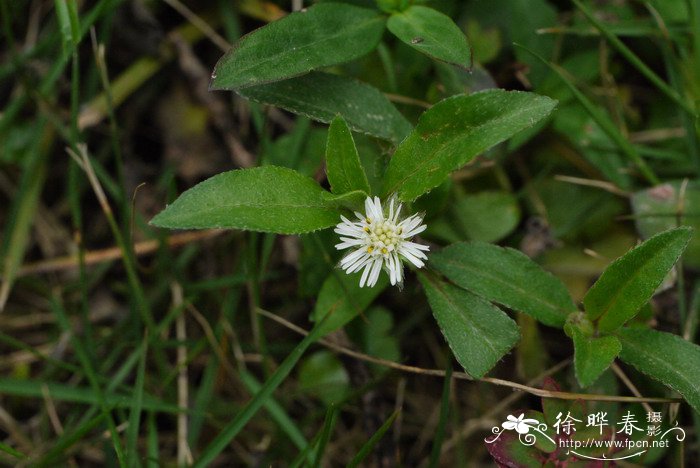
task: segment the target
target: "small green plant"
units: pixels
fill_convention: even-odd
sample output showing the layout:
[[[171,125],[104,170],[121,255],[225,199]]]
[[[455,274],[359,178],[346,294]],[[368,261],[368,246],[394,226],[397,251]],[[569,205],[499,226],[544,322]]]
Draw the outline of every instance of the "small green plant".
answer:
[[[436,321],[457,360],[472,378],[482,378],[520,340],[519,326],[500,306],[526,313],[546,326],[562,328],[573,341],[576,376],[581,387],[592,385],[617,357],[679,392],[696,411],[700,411],[700,347],[671,334],[650,329],[634,319],[672,269],[691,238],[691,230],[683,227],[660,232],[612,263],[587,292],[580,312],[562,282],[520,252],[481,242],[458,242],[440,248],[411,240],[425,229],[422,215],[414,213],[431,191],[443,185],[452,173],[492,147],[540,123],[555,110],[556,100],[529,92],[494,90],[452,96],[437,103],[421,114],[415,127],[374,87],[348,77],[321,70],[365,55],[377,46],[386,28],[415,50],[455,66],[468,67],[471,60],[467,40],[449,18],[429,8],[402,2],[380,2],[381,11],[338,3],[324,2],[276,21],[244,37],[218,63],[212,77],[212,88],[232,90],[254,101],[275,105],[330,125],[325,156],[330,191],[296,170],[270,165],[218,174],[185,192],[151,221],[152,225],[173,229],[202,228],[229,228],[281,234],[304,234],[335,227],[337,248],[352,250],[328,276],[320,289],[312,318],[317,324],[239,415],[224,429],[204,453],[200,466],[211,460],[239,432],[314,340],[342,327],[367,309],[384,288],[413,280],[403,272],[403,261],[416,269]],[[374,185],[370,184],[351,130],[385,140],[392,154]]]
[[[695,0],[253,0],[156,1],[0,0],[0,195],[6,200],[0,207],[0,466],[380,466],[478,466],[494,461],[501,466],[610,466],[618,460],[638,466],[692,466],[699,456],[700,194],[700,3]]]

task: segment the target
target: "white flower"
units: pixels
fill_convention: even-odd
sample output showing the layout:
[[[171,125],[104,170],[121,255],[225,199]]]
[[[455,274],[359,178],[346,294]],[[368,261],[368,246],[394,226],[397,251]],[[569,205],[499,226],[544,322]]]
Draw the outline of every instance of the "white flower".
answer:
[[[539,421],[534,419],[524,419],[524,413],[517,418],[512,415],[507,415],[507,421],[502,423],[502,427],[507,430],[511,430],[515,429],[519,434],[527,434],[532,426],[539,424]]]
[[[392,285],[401,284],[403,279],[403,268],[402,261],[407,260],[418,268],[422,268],[427,257],[425,253],[430,247],[409,241],[412,237],[426,230],[426,225],[422,224],[423,218],[422,214],[416,214],[399,221],[399,216],[402,206],[394,197],[390,198],[388,213],[385,212],[378,197],[368,197],[365,202],[365,215],[355,211],[358,221],[351,221],[341,215],[342,222],[336,226],[335,231],[339,235],[342,242],[336,245],[337,250],[354,249],[340,261],[341,268],[350,274],[364,269],[360,281],[360,287],[376,285],[382,267],[387,271]]]

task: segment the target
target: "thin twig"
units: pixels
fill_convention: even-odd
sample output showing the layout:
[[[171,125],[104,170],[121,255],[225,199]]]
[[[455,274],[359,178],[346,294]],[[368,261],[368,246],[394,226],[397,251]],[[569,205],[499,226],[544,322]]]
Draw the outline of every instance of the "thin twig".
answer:
[[[686,134],[685,128],[679,127],[677,128],[660,128],[641,131],[630,133],[629,138],[632,143],[645,143],[663,141],[676,138],[684,138]]]
[[[587,394],[545,390],[502,379],[487,377],[476,379],[463,372],[453,372],[453,378],[472,381],[480,381],[508,387],[535,395],[544,398],[552,398],[566,400],[577,400],[637,403],[645,402],[664,403],[682,402],[683,400],[678,398],[636,397],[613,395]],[[334,344],[325,339],[320,339],[319,343],[338,352],[358,359],[401,371],[444,378],[446,373],[443,369],[429,369],[406,365],[378,358]],[[262,309],[258,308],[257,312],[304,336],[308,335],[308,331],[291,323],[283,318]]]
[[[607,181],[597,180],[561,175],[555,175],[555,180],[585,186],[593,187],[602,189],[616,195],[627,198],[631,198],[631,194],[621,189],[615,185]]]
[[[79,255],[68,255],[27,264],[20,267],[17,277],[34,274],[73,269],[79,266]],[[188,232],[177,234],[170,236],[165,240],[165,244],[169,247],[174,248],[194,242],[215,237],[223,233],[225,231],[213,229],[211,230]],[[117,246],[107,248],[88,252],[85,255],[85,265],[91,265],[116,260],[122,258],[122,250]],[[155,239],[136,242],[133,247],[135,255],[140,256],[147,255],[157,250],[161,244],[162,241]]]
[[[190,466],[193,462],[193,458],[188,443],[188,379],[187,364],[186,329],[185,314],[179,313],[175,319],[177,346],[177,364],[178,373],[177,382],[178,406],[181,410],[177,417],[177,454],[178,466]],[[181,285],[175,281],[171,286],[173,305],[176,309],[181,309],[183,304],[183,293]]]
[[[433,106],[428,102],[406,96],[396,94],[388,93],[383,93],[390,101],[405,104],[411,105],[427,109]]]
[[[187,310],[192,314],[195,319],[199,324],[204,332],[209,342],[212,349],[219,359],[221,364],[230,376],[235,376],[236,372],[234,367],[227,357],[216,337],[215,333],[206,319],[197,309],[195,306],[188,302],[186,305]]]
[[[55,433],[59,436],[63,435],[64,429],[58,416],[54,402],[50,394],[48,387],[45,383],[42,383],[41,388],[42,394],[46,407],[47,414]]]
[[[224,38],[217,33],[210,25],[181,2],[178,0],[162,0],[178,12],[194,26],[198,29],[215,45],[224,52],[226,52],[231,48],[231,44]]]
[[[611,369],[632,393],[636,396],[642,398],[641,392],[637,388],[631,381],[624,372],[614,361],[611,365]],[[653,408],[645,401],[641,400],[640,401],[642,405],[648,413],[653,412]]]

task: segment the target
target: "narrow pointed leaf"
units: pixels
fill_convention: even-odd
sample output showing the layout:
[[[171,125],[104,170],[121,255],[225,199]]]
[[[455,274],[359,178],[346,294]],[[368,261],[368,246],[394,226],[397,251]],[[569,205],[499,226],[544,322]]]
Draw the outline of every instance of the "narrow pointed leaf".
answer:
[[[486,374],[515,344],[519,338],[519,331],[515,322],[497,307],[469,292],[459,288],[431,274],[420,274],[419,277],[426,291],[427,298],[436,320],[445,338],[457,360],[472,377],[479,378]]]
[[[348,468],[355,468],[361,465],[362,461],[370,454],[376,445],[382,438],[387,431],[392,425],[399,413],[398,410],[392,414],[362,447],[358,451],[351,461],[347,465]]]
[[[598,321],[598,330],[605,332],[615,330],[637,314],[643,305],[647,303],[683,252],[691,237],[693,231],[688,228],[677,228],[659,234],[649,239],[612,263],[604,272],[584,297],[584,306],[589,319]]]
[[[453,369],[451,363],[447,365],[445,378],[443,385],[443,389],[440,408],[440,415],[434,437],[431,451],[429,468],[433,468],[438,467],[441,455],[444,438],[450,416],[450,391],[452,384],[452,377]]]
[[[435,59],[468,68],[471,61],[471,51],[466,37],[457,25],[453,22],[451,18],[431,8],[418,5],[413,5],[405,10],[394,14],[389,19],[387,25],[388,29],[403,42],[417,50]]]
[[[686,399],[696,412],[700,413],[700,346],[689,342],[676,335],[645,328],[623,328],[615,332],[622,344],[620,358],[625,362],[632,365],[640,371],[661,382],[678,392]]]
[[[295,347],[263,385],[260,390],[235,416],[217,435],[206,448],[202,451],[193,467],[202,468],[209,466],[240,432],[250,420],[268,400],[289,374],[309,346],[321,337],[317,326]]]
[[[331,186],[331,191],[335,194],[341,194],[357,190],[361,190],[368,194],[370,190],[369,184],[363,168],[350,130],[342,117],[338,115],[330,125],[326,150],[326,169],[328,180]]]
[[[51,398],[55,400],[90,405],[96,405],[100,403],[100,399],[90,387],[77,387],[72,385],[49,382],[49,383],[39,380],[31,380],[0,377],[0,393],[25,398],[43,398],[47,389]],[[175,414],[180,411],[176,405],[163,402],[152,395],[144,394],[142,401],[142,410],[156,411]],[[129,409],[131,403],[130,394],[107,393],[102,400],[106,406]]]
[[[574,360],[576,377],[579,383],[582,387],[586,387],[594,383],[606,369],[610,366],[621,350],[621,345],[619,340],[614,336],[592,337],[585,334],[573,325],[570,330],[574,346],[575,356]]]
[[[481,242],[456,243],[430,255],[431,264],[456,285],[482,297],[519,311],[525,312],[544,324],[559,327],[563,326],[569,314],[576,311],[576,307],[562,282],[519,251]]]
[[[650,68],[628,47],[604,24],[585,6],[578,0],[572,0],[574,4],[578,7],[591,24],[598,30],[623,57],[664,94],[691,115],[696,115],[696,111],[691,104],[693,100],[689,100],[680,95]]]
[[[377,11],[341,3],[324,3],[296,12],[256,30],[240,39],[227,54],[222,57],[216,65],[211,84],[212,89],[233,89],[276,81],[300,75],[318,68],[343,63],[365,55],[375,48],[382,36],[385,20]]]
[[[4,443],[0,442],[0,451],[4,452],[9,455],[15,458],[22,459],[26,459],[27,457],[26,455],[10,446]]]
[[[452,96],[436,104],[422,115],[417,126],[399,146],[391,159],[386,173],[383,191],[385,195],[397,193],[402,201],[411,201],[442,183],[452,171],[458,169],[486,150],[525,129],[534,125],[549,114],[554,108],[557,101],[531,93],[496,89],[467,95]]]
[[[651,184],[656,185],[659,183],[659,179],[654,173],[636,149],[622,133],[615,124],[608,114],[584,95],[571,80],[568,74],[559,66],[548,61],[535,52],[519,44],[514,44],[518,47],[528,52],[538,59],[556,73],[559,77],[571,91],[575,98],[585,109],[591,117],[607,135],[618,146],[622,153],[637,165],[640,171]]]
[[[321,466],[321,462],[325,452],[328,442],[335,427],[339,410],[337,407],[332,405],[328,408],[325,419],[323,429],[322,429],[316,450],[316,454],[312,466],[314,468]]]
[[[339,221],[339,212],[332,206],[329,193],[323,189],[313,180],[290,169],[273,166],[264,166],[259,168],[237,170],[221,173],[184,192],[177,200],[151,220],[151,224],[161,227],[178,229],[231,228],[286,234],[305,233],[332,226]]]
[[[253,101],[274,105],[323,123],[330,123],[337,115],[341,115],[352,130],[397,143],[403,139],[411,130],[411,125],[388,99],[377,89],[365,83],[348,77],[320,72],[312,72],[303,76],[268,84],[237,90],[239,94]]]
[[[304,450],[309,444],[302,432],[288,414],[286,409],[272,397],[269,397],[263,405],[271,418],[287,436],[292,443],[300,450]],[[238,375],[248,391],[255,395],[259,392],[262,386],[253,374],[245,370],[241,369]]]

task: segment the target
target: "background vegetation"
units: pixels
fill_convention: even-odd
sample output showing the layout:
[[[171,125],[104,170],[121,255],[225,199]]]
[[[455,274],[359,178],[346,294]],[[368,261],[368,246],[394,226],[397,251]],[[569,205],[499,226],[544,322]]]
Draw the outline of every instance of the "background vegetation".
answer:
[[[207,177],[233,168],[269,164],[291,167],[323,183],[327,125],[229,93],[207,91],[216,60],[242,35],[279,18],[304,2],[251,0],[75,1],[0,0],[3,37],[0,70],[0,190],[3,194],[0,305],[0,459],[8,465],[81,466],[174,466],[195,462],[303,338],[320,285],[339,260],[332,231],[296,237],[233,231],[166,232],[147,223],[180,193]],[[425,1],[450,16],[469,37],[474,60],[471,72],[429,59],[387,33],[377,49],[362,58],[329,70],[358,78],[382,90],[411,123],[429,106],[451,95],[497,87],[533,91],[559,100],[557,110],[543,123],[481,156],[417,202],[430,228],[422,237],[434,247],[463,240],[494,242],[519,249],[563,280],[577,304],[603,269],[642,238],[681,224],[698,226],[700,159],[695,103],[700,95],[700,3],[690,0],[583,2],[583,9],[567,1],[523,0]],[[562,331],[539,325],[528,316],[513,311],[523,336],[515,349],[482,381],[465,382],[433,320],[419,283],[411,274],[403,290],[385,290],[362,317],[310,349],[261,410],[215,460],[221,466],[345,465],[362,455],[367,466],[465,466],[494,463],[482,439],[517,409],[542,410],[540,396],[497,385],[499,378],[549,391],[582,392],[573,374],[571,341]],[[695,342],[698,325],[700,238],[696,233],[677,272],[636,320]],[[651,403],[684,426],[690,437],[670,450],[652,450],[635,464],[698,464],[698,414],[682,403]],[[584,392],[616,396],[670,397],[669,389],[617,363]],[[375,189],[391,148],[386,141],[354,134],[371,187]],[[604,409],[612,414],[647,411],[649,402],[588,402],[585,411]],[[544,413],[572,407],[551,398]],[[455,366],[455,379],[442,378]]]

